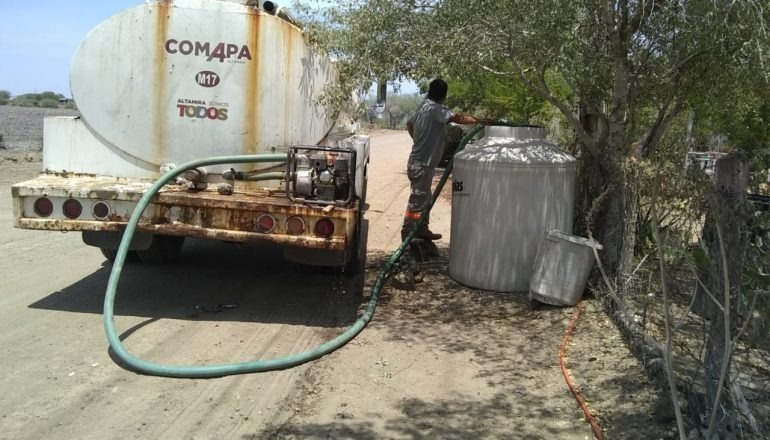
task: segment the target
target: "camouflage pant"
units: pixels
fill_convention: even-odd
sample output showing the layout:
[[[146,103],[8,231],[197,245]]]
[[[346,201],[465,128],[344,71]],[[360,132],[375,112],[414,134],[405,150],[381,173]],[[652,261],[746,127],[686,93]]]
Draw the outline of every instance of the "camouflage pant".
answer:
[[[428,206],[431,195],[431,188],[432,180],[435,168],[412,160],[410,159],[407,164],[407,175],[410,181],[411,190],[403,225],[402,232],[402,237],[406,235],[412,228],[415,223],[421,219],[423,210]],[[425,213],[422,228],[427,229],[429,221],[428,214]]]

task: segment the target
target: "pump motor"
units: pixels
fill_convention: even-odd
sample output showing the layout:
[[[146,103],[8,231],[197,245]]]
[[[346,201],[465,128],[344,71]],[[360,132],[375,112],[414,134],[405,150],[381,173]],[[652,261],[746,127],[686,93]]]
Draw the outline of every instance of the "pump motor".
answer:
[[[292,200],[302,199],[309,203],[326,204],[346,204],[354,197],[354,174],[356,159],[356,150],[352,148],[340,148],[317,146],[294,146],[290,148],[287,166],[287,193]]]

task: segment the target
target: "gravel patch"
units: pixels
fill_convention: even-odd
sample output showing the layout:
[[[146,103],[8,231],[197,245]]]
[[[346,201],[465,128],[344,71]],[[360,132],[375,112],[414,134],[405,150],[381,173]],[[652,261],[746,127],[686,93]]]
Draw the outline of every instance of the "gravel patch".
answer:
[[[0,151],[5,150],[9,152],[15,151],[22,152],[40,152],[43,148],[43,121],[46,116],[76,116],[81,114],[76,110],[11,106],[3,105],[0,109]]]

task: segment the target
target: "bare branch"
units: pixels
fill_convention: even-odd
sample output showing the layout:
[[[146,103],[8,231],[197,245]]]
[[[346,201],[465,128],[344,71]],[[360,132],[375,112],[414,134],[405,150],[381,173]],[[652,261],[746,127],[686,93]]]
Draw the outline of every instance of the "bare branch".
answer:
[[[680,440],[686,440],[685,434],[684,424],[680,408],[673,365],[673,354],[672,343],[673,335],[671,326],[672,320],[670,306],[670,302],[666,277],[665,261],[663,247],[658,227],[657,199],[659,186],[656,186],[652,196],[652,230],[657,249],[659,264],[661,286],[663,297],[664,318],[665,326],[665,336],[666,340],[664,354],[664,360],[667,372],[669,389],[677,422]],[[656,179],[659,183],[661,179]]]
[[[744,333],[752,319],[753,313],[756,307],[756,303],[759,295],[759,291],[751,291],[753,294],[750,306],[747,312],[748,317],[743,324],[735,336],[734,341],[739,340]]]
[[[724,312],[724,309],[722,305],[707,287],[703,281],[699,277],[695,268],[688,264],[688,266],[691,270],[693,275],[695,278],[697,283],[703,290],[721,312]]]
[[[634,276],[646,260],[651,254],[652,253],[647,253],[641,260],[636,267],[632,272],[627,278],[624,283],[627,284]]]
[[[649,157],[652,153],[668,127],[675,118],[680,114],[684,107],[683,102],[678,95],[664,104],[662,108],[659,108],[657,118],[647,136],[642,143],[642,157]],[[674,101],[674,105],[670,112],[667,111],[673,100]]]
[[[708,426],[707,439],[711,439],[715,426],[716,415],[720,406],[721,396],[725,386],[725,380],[729,367],[730,361],[733,351],[733,343],[731,339],[730,302],[730,285],[729,272],[725,247],[724,246],[722,229],[719,221],[715,222],[717,235],[722,262],[724,290],[724,302],[722,310],[724,317],[724,324],[725,330],[724,334],[725,342],[723,358],[720,373],[719,382]]]
[[[751,411],[748,403],[743,395],[740,383],[736,382],[732,384],[731,388],[733,399],[737,407],[741,412],[748,420],[751,428],[755,435],[761,434],[755,417]]]

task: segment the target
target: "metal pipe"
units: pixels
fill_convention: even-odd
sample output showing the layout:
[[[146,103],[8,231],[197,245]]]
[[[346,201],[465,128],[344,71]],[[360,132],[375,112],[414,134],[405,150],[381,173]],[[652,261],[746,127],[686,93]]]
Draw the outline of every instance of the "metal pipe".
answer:
[[[248,175],[244,176],[244,180],[251,181],[279,180],[285,180],[285,172],[270,172],[268,173],[264,173],[252,175]]]
[[[287,8],[283,7],[278,7],[277,11],[275,13],[276,16],[280,18],[297,27],[301,27],[300,26],[294,17],[289,11]]]
[[[277,5],[275,2],[271,1],[262,1],[261,4],[261,9],[268,13],[273,14],[275,14],[276,8],[277,10]]]
[[[233,169],[223,171],[222,178],[226,181],[238,180],[239,181],[252,181],[275,180],[284,180],[285,176],[285,171],[274,172],[252,173],[237,171]]]
[[[297,21],[294,17],[289,11],[286,7],[280,6],[275,2],[267,0],[261,2],[261,9],[269,14],[274,15],[295,26],[300,27]]]

